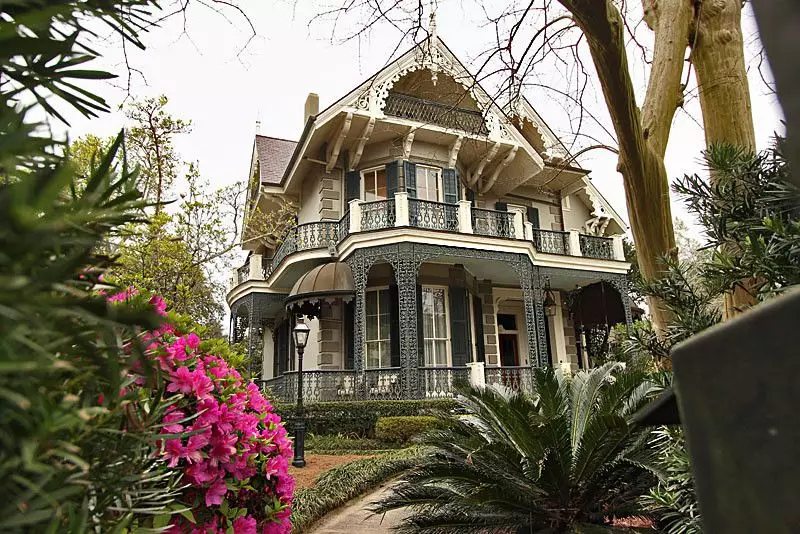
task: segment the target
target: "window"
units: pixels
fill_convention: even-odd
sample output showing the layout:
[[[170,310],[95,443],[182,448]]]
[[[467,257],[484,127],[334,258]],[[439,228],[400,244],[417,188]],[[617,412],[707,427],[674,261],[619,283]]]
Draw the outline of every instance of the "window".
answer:
[[[366,368],[372,368],[391,367],[390,318],[390,300],[388,288],[366,291],[366,333],[365,337],[366,359]]]
[[[441,201],[441,171],[439,168],[416,165],[417,195],[419,199],[431,201]]]
[[[448,366],[449,359],[448,354],[448,338],[449,340],[447,309],[447,294],[445,288],[437,287],[423,287],[422,292],[423,325],[425,366]]]
[[[367,201],[372,201],[383,200],[387,198],[387,176],[385,166],[371,170],[363,171],[362,176],[362,200]]]

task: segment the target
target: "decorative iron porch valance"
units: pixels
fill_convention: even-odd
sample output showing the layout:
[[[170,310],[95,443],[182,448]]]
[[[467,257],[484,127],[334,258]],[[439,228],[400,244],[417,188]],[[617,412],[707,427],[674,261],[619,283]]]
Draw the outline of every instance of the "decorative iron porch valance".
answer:
[[[294,313],[311,317],[319,316],[319,308],[322,301],[331,303],[340,300],[347,302],[353,299],[355,293],[353,276],[349,265],[341,262],[331,262],[314,268],[298,279],[285,302],[287,310]]]

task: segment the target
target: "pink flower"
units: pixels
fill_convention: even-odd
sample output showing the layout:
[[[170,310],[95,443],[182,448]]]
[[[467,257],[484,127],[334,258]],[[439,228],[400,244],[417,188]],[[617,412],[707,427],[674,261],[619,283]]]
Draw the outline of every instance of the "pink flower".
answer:
[[[167,305],[163,298],[157,295],[153,295],[148,303],[152,304],[156,312],[157,313],[162,316],[167,316],[166,309]]]
[[[107,302],[117,302],[126,301],[138,293],[137,289],[133,287],[128,287],[127,289],[120,293],[111,296],[107,298]]]
[[[209,443],[209,432],[201,432],[203,433],[196,434],[189,437],[185,451],[185,457],[189,463],[195,463],[203,460],[204,456],[200,450]]]
[[[287,459],[281,456],[274,456],[267,461],[265,468],[265,474],[267,479],[271,480],[273,476],[287,473],[288,468],[288,464]]]
[[[241,517],[237,519],[233,522],[233,528],[234,534],[257,534],[257,526],[255,518],[248,515],[247,516]]]
[[[165,442],[164,456],[168,459],[168,467],[175,467],[184,455],[184,449],[180,439],[170,439]]]
[[[208,453],[209,459],[214,463],[221,462],[223,463],[228,461],[231,456],[236,453],[236,449],[235,445],[238,438],[234,435],[214,435],[211,440],[211,447]]]
[[[221,505],[224,498],[227,492],[227,487],[223,479],[219,479],[205,492],[205,502],[206,506]]]
[[[167,387],[167,391],[172,392],[180,392],[186,395],[193,393],[199,398],[205,398],[213,389],[213,383],[201,370],[190,371],[188,367],[182,366],[177,369],[172,375],[172,381]]]
[[[210,462],[200,462],[191,465],[185,470],[185,474],[193,485],[197,486],[201,486],[216,479],[219,475],[219,469],[211,464]]]
[[[185,419],[186,415],[181,410],[172,410],[164,416],[162,423],[166,423],[163,427],[162,433],[166,433],[173,434],[182,432],[185,429],[182,425],[174,422]]]

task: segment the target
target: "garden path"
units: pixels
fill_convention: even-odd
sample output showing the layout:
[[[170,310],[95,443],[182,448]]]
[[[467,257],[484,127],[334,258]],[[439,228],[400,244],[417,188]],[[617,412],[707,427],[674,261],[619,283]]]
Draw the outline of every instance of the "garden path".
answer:
[[[396,510],[383,514],[374,515],[367,509],[371,503],[381,498],[389,489],[390,485],[384,485],[371,492],[361,496],[327,515],[308,531],[309,534],[388,534],[406,515],[405,510]]]

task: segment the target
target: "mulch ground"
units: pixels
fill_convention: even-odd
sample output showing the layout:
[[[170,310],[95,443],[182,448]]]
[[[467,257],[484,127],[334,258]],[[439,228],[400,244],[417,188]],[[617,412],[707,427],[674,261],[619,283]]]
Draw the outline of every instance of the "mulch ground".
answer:
[[[290,465],[289,472],[295,481],[297,489],[310,487],[314,486],[317,479],[321,473],[339,465],[350,462],[354,460],[370,456],[369,454],[359,455],[332,455],[308,454],[305,456],[306,466],[302,468],[297,468]]]

